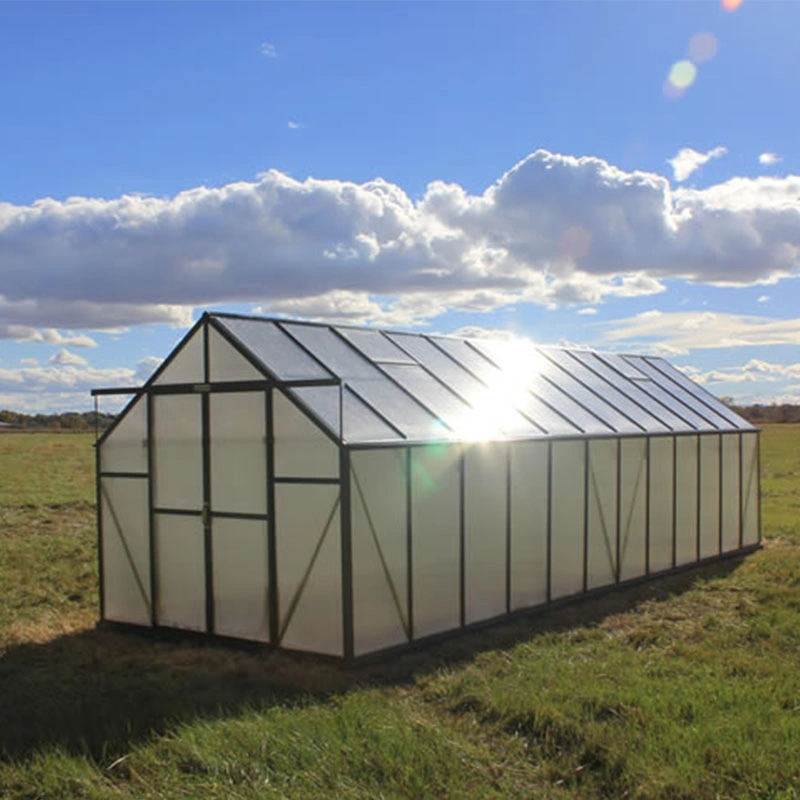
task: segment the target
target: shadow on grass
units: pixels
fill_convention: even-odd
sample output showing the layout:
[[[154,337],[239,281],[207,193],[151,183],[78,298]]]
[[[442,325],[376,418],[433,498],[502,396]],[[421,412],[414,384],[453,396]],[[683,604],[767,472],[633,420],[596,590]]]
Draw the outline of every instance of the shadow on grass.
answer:
[[[697,581],[723,576],[735,570],[743,560],[741,556],[656,580],[509,620],[381,660],[349,667],[322,659],[260,649],[232,647],[173,636],[163,639],[147,631],[139,633],[100,628],[62,636],[42,644],[25,644],[10,648],[0,660],[0,754],[21,759],[41,748],[53,745],[103,761],[123,755],[136,743],[164,732],[176,725],[199,718],[226,717],[243,709],[315,704],[357,685],[398,685],[443,666],[455,666],[470,660],[482,651],[507,648],[542,633],[598,624],[610,615],[631,611],[644,601],[664,599],[690,589]]]

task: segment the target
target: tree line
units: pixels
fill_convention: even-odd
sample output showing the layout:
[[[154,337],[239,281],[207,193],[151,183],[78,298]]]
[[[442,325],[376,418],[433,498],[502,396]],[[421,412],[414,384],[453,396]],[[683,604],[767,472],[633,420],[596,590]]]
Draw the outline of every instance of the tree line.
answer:
[[[0,419],[1,427],[16,429],[39,430],[58,430],[85,431],[94,430],[96,425],[101,429],[108,427],[115,418],[114,414],[100,413],[96,415],[94,411],[84,412],[65,412],[57,414],[40,414],[30,415],[5,409],[0,411]]]

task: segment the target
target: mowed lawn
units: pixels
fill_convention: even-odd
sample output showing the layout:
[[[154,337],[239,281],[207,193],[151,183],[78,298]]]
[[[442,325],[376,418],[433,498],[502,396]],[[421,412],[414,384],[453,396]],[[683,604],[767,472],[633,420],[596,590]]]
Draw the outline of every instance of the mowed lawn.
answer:
[[[94,628],[97,606],[91,435],[0,434],[0,798],[398,798],[489,797],[797,798],[800,781],[800,425],[766,429],[762,443],[764,549],[748,557],[585,602],[357,671],[282,655],[166,641]]]

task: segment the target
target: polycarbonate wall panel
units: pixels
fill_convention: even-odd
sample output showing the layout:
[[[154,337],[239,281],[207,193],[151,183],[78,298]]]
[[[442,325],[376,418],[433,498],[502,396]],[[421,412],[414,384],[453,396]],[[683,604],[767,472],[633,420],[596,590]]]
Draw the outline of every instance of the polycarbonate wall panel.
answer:
[[[342,656],[343,640],[339,487],[326,485],[301,485],[279,484],[276,488],[276,525],[280,644],[286,648]]]
[[[676,566],[697,560],[697,541],[698,465],[698,436],[678,436],[676,440],[676,496],[675,500],[676,510]]]
[[[740,526],[740,451],[738,434],[724,434],[722,438],[722,549],[727,552],[739,548]]]
[[[100,471],[119,472],[148,472],[147,453],[147,438],[146,401],[145,397],[139,397],[102,443],[100,447]]]
[[[214,630],[216,634],[263,642],[269,641],[268,564],[267,521],[223,518],[214,518],[212,524],[212,551],[214,602]]]
[[[548,473],[548,445],[544,442],[518,442],[510,444],[511,472],[511,610],[540,604],[547,600],[547,541]]]
[[[154,531],[156,574],[156,617],[158,625],[188,630],[206,631],[204,536],[201,515],[156,514]]]
[[[266,514],[266,450],[265,393],[260,391],[241,393],[213,393],[209,395],[210,421],[211,510],[243,513]]]
[[[339,477],[339,452],[337,446],[299,409],[282,392],[275,390],[273,394],[274,448],[275,456],[275,473],[277,477]]]
[[[613,439],[602,439],[589,442],[588,544],[587,561],[587,588],[590,589],[614,583],[616,578],[617,500],[618,441]]]
[[[719,542],[720,528],[720,437],[716,435],[702,435],[700,439],[700,557],[704,558],[719,554],[720,550]]]
[[[507,489],[507,445],[495,442],[473,445],[465,449],[465,483],[464,487],[465,531],[465,619],[467,624],[506,613]]]
[[[265,375],[258,370],[213,328],[209,326],[208,330],[209,342],[209,378],[210,382],[250,381],[265,380]]]
[[[580,592],[583,586],[584,525],[584,453],[585,445],[583,441],[554,441],[552,445],[551,518],[551,598],[555,599]]]
[[[459,477],[460,447],[453,445],[433,445],[412,448],[412,505],[414,634],[417,638],[458,627],[460,623],[460,549],[459,512],[460,482]]]
[[[290,332],[336,375],[346,381],[359,396],[376,408],[409,438],[439,438],[448,435],[439,422],[417,402],[388,378],[349,344],[328,328],[291,324],[286,324],[285,328]]]
[[[408,615],[407,557],[408,539],[407,508],[407,451],[403,449],[353,451],[351,455],[351,483],[354,647],[356,656],[407,641]]]
[[[133,478],[101,478],[100,505],[102,533],[102,563],[104,599],[104,619],[144,625],[150,625],[150,585],[148,485],[146,480]]]
[[[176,353],[174,357],[155,381],[154,385],[161,385],[185,383],[202,383],[205,379],[204,354],[204,333],[201,327],[191,337]]]
[[[646,536],[647,514],[646,506],[647,490],[647,439],[621,439],[620,492],[620,580],[627,580],[646,574]]]
[[[217,318],[217,321],[230,331],[281,380],[312,379],[326,379],[334,377],[306,353],[303,349],[272,322],[268,321],[227,318]]]
[[[652,437],[650,441],[649,482],[650,489],[649,518],[649,530],[650,550],[649,559],[651,572],[661,571],[672,567],[673,538],[673,446],[674,439],[670,437]]]
[[[742,434],[742,469],[743,491],[743,511],[742,515],[743,529],[743,545],[756,544],[759,540],[759,490],[758,435],[754,433]]]
[[[201,433],[201,395],[156,395],[152,397],[153,413],[154,506],[161,508],[200,510],[203,503],[203,463]]]

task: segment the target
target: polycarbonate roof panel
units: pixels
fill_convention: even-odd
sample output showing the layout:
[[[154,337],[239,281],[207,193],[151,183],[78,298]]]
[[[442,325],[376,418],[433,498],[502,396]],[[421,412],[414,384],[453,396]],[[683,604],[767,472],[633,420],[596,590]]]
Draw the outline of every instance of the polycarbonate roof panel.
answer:
[[[334,436],[339,436],[340,414],[344,425],[344,441],[355,443],[492,439],[496,438],[630,434],[753,429],[710,394],[662,360],[562,348],[538,348],[526,341],[478,340],[254,318],[219,317],[214,318],[282,381],[338,378],[345,386],[301,386],[288,387]]]
[[[312,379],[329,379],[333,376],[309,356],[271,321],[219,317],[215,318],[281,380]]]

